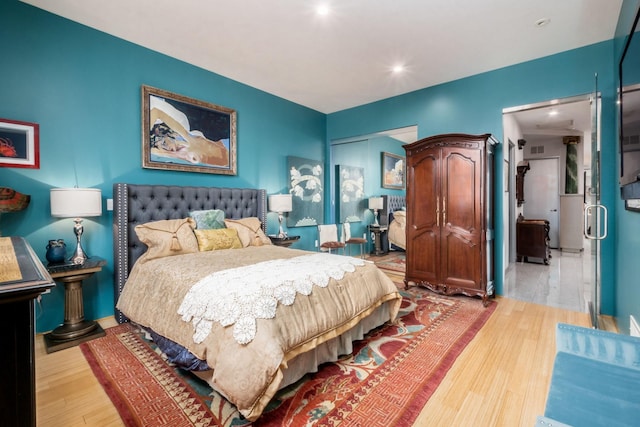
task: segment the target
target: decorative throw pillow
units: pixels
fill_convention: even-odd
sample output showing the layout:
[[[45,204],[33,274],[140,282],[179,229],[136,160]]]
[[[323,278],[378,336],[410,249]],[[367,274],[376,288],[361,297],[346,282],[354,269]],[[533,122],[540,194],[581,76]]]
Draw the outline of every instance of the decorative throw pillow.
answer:
[[[147,250],[140,258],[137,262],[143,262],[158,258],[180,254],[193,253],[198,252],[198,243],[193,231],[195,227],[195,221],[189,217],[185,219],[163,220],[137,225],[135,231],[139,239],[148,246]]]
[[[404,227],[406,224],[406,211],[395,211],[394,214],[394,220],[396,220],[400,225]]]
[[[261,221],[256,217],[250,217],[248,218],[233,220],[226,220],[224,221],[227,228],[231,228],[237,230],[238,235],[242,243],[243,247],[254,246],[270,245],[271,241],[265,234],[261,228]]]
[[[190,211],[189,216],[195,220],[197,229],[218,229],[225,228],[224,218],[225,216],[224,211],[215,209],[205,210]]]
[[[224,228],[222,229],[208,229],[202,230],[198,229],[194,230],[198,243],[198,247],[200,251],[208,251],[224,249],[238,249],[243,247],[238,235],[237,230],[230,228]]]

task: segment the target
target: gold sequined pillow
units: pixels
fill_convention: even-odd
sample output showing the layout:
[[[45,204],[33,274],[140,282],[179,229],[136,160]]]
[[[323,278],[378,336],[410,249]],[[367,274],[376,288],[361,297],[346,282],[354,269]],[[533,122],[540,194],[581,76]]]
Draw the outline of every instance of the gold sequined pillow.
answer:
[[[224,249],[239,249],[243,247],[236,230],[229,228],[224,228],[222,229],[198,229],[194,230],[198,243],[199,251],[208,251]]]
[[[189,217],[185,219],[163,220],[137,225],[135,231],[139,239],[148,246],[147,250],[140,258],[137,262],[143,262],[158,258],[180,254],[193,253],[198,252],[198,243],[194,233],[195,221]]]
[[[237,230],[238,235],[243,247],[254,246],[270,245],[271,241],[265,234],[262,229],[260,220],[256,217],[251,217],[247,218],[234,220],[225,219],[225,227]]]

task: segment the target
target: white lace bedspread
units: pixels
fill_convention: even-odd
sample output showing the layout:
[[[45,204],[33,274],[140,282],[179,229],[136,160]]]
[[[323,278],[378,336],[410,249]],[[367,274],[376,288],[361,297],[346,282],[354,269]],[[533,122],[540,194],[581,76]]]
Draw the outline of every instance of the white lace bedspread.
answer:
[[[223,326],[234,325],[233,334],[236,341],[240,344],[247,344],[254,339],[256,332],[256,319],[270,319],[275,317],[278,302],[284,305],[292,305],[298,293],[310,296],[313,286],[327,287],[330,277],[340,281],[346,272],[354,272],[356,266],[364,265],[364,261],[356,258],[320,253],[285,259],[277,259],[246,266],[215,272],[197,282],[187,293],[178,310],[184,321],[192,322],[195,331],[193,337],[194,342],[199,343],[203,342],[210,332],[214,322],[218,322]]]

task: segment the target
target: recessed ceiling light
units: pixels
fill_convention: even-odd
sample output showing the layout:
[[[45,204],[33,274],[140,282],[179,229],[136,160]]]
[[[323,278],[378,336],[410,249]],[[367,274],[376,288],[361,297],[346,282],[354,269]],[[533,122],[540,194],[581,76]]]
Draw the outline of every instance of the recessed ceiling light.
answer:
[[[330,10],[328,5],[324,4],[320,5],[316,8],[316,13],[319,15],[323,16],[328,15]]]
[[[395,65],[392,69],[393,73],[400,73],[404,71],[405,69],[404,65]]]
[[[539,27],[543,27],[549,24],[551,20],[549,19],[551,18],[542,18],[535,21],[535,26],[541,28]]]

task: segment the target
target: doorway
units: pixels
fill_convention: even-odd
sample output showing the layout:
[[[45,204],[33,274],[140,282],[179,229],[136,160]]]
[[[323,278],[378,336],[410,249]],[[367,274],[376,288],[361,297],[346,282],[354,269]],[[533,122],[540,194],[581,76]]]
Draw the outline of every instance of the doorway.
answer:
[[[510,154],[509,163],[518,165],[524,162],[531,165],[524,178],[524,203],[515,206],[505,205],[505,211],[515,209],[516,217],[521,214],[528,219],[548,219],[550,223],[550,247],[559,248],[559,232],[562,228],[560,221],[560,200],[565,191],[567,149],[562,137],[578,137],[580,141],[578,152],[578,194],[584,195],[585,188],[589,187],[584,178],[591,173],[592,145],[592,100],[596,99],[592,94],[503,109],[504,140],[518,141],[517,148]],[[584,312],[589,312],[588,306],[593,297],[591,291],[592,285],[590,241],[584,239],[584,250],[570,253],[553,248],[549,267],[537,262],[517,263],[510,255],[505,274],[503,294],[508,297],[550,306]],[[510,222],[504,242],[513,242],[515,234],[515,221]],[[582,208],[570,221],[579,224],[583,223]],[[512,195],[505,195],[505,203],[512,203]],[[506,253],[514,254],[516,248],[508,247]],[[512,172],[509,177],[510,182],[516,179]],[[513,189],[511,182],[507,188]]]

